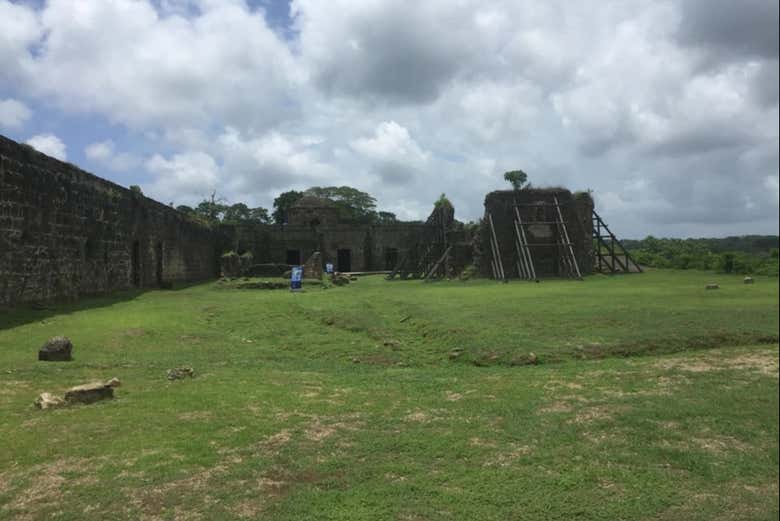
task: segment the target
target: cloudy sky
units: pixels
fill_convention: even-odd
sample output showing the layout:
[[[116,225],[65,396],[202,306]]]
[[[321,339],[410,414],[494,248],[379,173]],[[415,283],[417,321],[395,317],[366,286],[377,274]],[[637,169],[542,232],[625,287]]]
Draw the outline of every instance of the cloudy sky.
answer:
[[[0,133],[126,186],[139,183],[146,194],[166,203],[193,204],[215,189],[226,200],[270,207],[278,192],[316,185],[351,185],[376,195],[381,207],[408,219],[425,218],[438,194],[446,191],[462,221],[481,217],[484,193],[507,186],[501,173],[521,167],[536,186],[561,185],[577,190],[592,189],[601,214],[621,236],[711,236],[778,232],[778,0],[496,0],[291,0],[0,0]]]

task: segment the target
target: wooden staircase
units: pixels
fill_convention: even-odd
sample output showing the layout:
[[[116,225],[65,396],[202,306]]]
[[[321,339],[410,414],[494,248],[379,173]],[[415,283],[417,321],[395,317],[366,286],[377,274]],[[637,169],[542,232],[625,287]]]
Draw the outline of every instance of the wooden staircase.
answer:
[[[592,213],[593,225],[594,257],[593,271],[607,274],[630,273],[640,273],[643,271],[639,265],[631,256],[627,250],[611,231],[603,220],[594,209]]]

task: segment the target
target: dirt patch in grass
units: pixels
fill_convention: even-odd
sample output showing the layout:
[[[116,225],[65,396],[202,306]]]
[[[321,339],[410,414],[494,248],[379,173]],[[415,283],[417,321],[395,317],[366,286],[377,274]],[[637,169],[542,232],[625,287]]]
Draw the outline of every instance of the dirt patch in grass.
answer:
[[[287,444],[291,440],[292,436],[290,430],[284,429],[279,432],[268,437],[259,444],[260,446],[272,454],[277,454],[281,448]]]
[[[623,405],[619,405],[615,406],[596,406],[584,408],[583,410],[578,411],[574,418],[566,423],[580,424],[603,421],[611,421],[614,419],[614,415],[625,412],[631,409],[631,407]]]
[[[476,447],[494,448],[496,447],[496,443],[492,441],[482,439],[478,437],[472,437],[469,441],[469,445]]]
[[[192,411],[177,415],[177,419],[181,421],[190,421],[207,420],[213,418],[213,413],[209,411]]]
[[[129,505],[136,509],[140,514],[140,519],[161,519],[166,511],[178,512],[176,519],[190,519],[197,518],[200,505],[191,503],[185,509],[181,503],[196,498],[203,503],[209,501],[208,492],[210,488],[210,481],[225,474],[229,468],[223,464],[218,464],[211,467],[189,472],[186,477],[157,485],[140,488],[125,488],[129,498]]]
[[[545,407],[538,409],[538,412],[542,414],[547,414],[568,413],[572,412],[572,407],[569,402],[561,401],[557,401],[550,404]]]
[[[22,520],[39,518],[41,512],[61,504],[71,486],[91,483],[95,480],[91,475],[96,469],[96,463],[88,459],[70,458],[56,460],[50,463],[38,465],[20,473],[0,477],[0,487],[9,487],[8,483],[26,481],[27,485],[16,492],[12,501],[2,507],[0,511],[15,511],[14,519]],[[79,474],[75,478],[66,476],[66,474]],[[64,487],[67,482],[69,487]]]
[[[778,378],[779,357],[777,352],[761,351],[729,356],[725,351],[718,351],[719,357],[685,357],[664,359],[654,364],[655,368],[666,370],[677,370],[694,373],[729,370],[746,370],[755,371],[763,375]]]
[[[20,393],[25,392],[29,392],[29,389],[32,387],[29,382],[24,381],[20,380],[8,380],[2,382],[2,386],[0,386],[0,396],[14,396]]]
[[[398,360],[387,356],[383,354],[379,353],[380,354],[373,354],[357,357],[352,358],[353,363],[363,363],[371,365],[377,365],[387,367],[395,365],[398,363]]]
[[[512,444],[508,449],[497,453],[483,463],[483,467],[507,467],[511,465],[520,458],[531,453],[532,451],[531,447],[524,445],[516,445]]]
[[[462,399],[463,398],[463,394],[451,391],[446,391],[445,394],[445,400],[450,401],[458,401]]]
[[[584,386],[576,382],[552,379],[545,383],[543,387],[548,390],[568,389],[569,390],[583,390]]]
[[[684,495],[682,502],[657,515],[654,519],[658,520],[703,519],[702,512],[708,512],[712,514],[705,518],[712,521],[730,521],[740,519],[767,519],[776,518],[777,510],[771,506],[772,498],[778,498],[778,483],[776,482],[753,485],[738,482],[734,482],[718,488],[715,492],[703,493],[693,493]]]
[[[318,386],[314,387],[309,387],[299,394],[300,397],[305,398],[314,398],[319,396],[322,390],[322,388]]]
[[[734,452],[743,452],[749,450],[750,446],[730,436],[718,436],[714,437],[697,437],[690,440],[691,444],[707,452],[718,455],[722,455]]]
[[[280,468],[271,470],[258,479],[256,488],[260,494],[270,499],[277,499],[286,496],[294,487],[304,485],[316,485],[326,482],[333,481],[338,483],[343,480],[343,474],[339,473],[325,473],[314,469],[294,470]]]
[[[355,414],[340,418],[335,421],[329,421],[333,418],[313,416],[311,422],[304,432],[304,437],[311,441],[320,442],[340,431],[356,431],[360,429],[363,423],[357,419],[360,415]]]
[[[122,335],[128,337],[139,337],[143,336],[147,333],[146,330],[139,328],[132,328],[126,330],[122,332]]]
[[[238,517],[244,519],[256,519],[266,510],[268,503],[264,497],[254,497],[243,500],[229,508],[229,511]]]
[[[418,410],[409,412],[403,417],[404,421],[408,422],[425,424],[442,420],[446,411],[439,409],[433,409],[429,411]]]

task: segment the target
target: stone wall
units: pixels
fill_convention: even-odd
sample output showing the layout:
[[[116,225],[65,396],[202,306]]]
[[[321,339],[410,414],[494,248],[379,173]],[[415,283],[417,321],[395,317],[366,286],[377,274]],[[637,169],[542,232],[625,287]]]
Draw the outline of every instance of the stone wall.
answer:
[[[592,219],[593,201],[589,194],[585,193],[574,196],[570,191],[563,189],[526,189],[515,192],[511,190],[490,192],[486,197],[485,205],[486,216],[482,226],[480,271],[482,275],[488,277],[492,276],[490,264],[491,252],[488,236],[487,213],[492,216],[505,273],[508,278],[517,278],[515,236],[513,222],[514,205],[518,205],[523,222],[527,224],[525,230],[535,268],[538,276],[554,277],[563,275],[559,261],[560,255],[556,243],[560,242],[554,222],[559,220],[552,202],[557,197],[579,268],[583,275],[591,273],[593,268]]]
[[[333,263],[338,271],[375,271],[392,269],[393,260],[402,250],[412,248],[426,239],[426,226],[422,223],[395,223],[379,225],[346,224],[309,226],[248,224],[236,225],[222,225],[220,247],[224,251],[234,250],[239,253],[251,252],[256,264],[275,263],[296,264],[295,257],[301,265],[316,251],[321,252],[322,263]]]
[[[29,147],[0,136],[0,307],[6,307],[25,302],[77,298],[82,295],[103,293],[135,287],[146,288],[166,286],[173,282],[192,281],[215,277],[217,268],[215,232],[190,220],[175,210],[68,164],[42,154]]]

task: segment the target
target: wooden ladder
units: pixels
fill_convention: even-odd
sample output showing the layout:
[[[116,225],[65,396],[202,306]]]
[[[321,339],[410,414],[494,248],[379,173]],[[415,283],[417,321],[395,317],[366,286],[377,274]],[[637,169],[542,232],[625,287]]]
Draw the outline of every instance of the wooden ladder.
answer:
[[[594,209],[592,212],[594,248],[594,270],[603,273],[615,274],[616,273],[642,273],[642,269],[631,256],[623,245],[611,231]]]
[[[487,215],[490,233],[490,241],[492,257],[491,262],[491,266],[494,278],[495,279],[505,281],[506,279],[500,252],[499,243],[498,243],[492,216],[488,211]]]
[[[525,234],[524,225],[517,204],[514,207],[514,219],[513,224],[515,235],[515,245],[517,256],[517,266],[520,279],[536,281],[537,279],[534,265],[527,239]]]
[[[426,274],[424,278],[424,282],[429,282],[432,275],[436,272],[440,265],[444,262],[452,248],[452,246],[448,246],[442,255],[430,269]],[[443,276],[446,277],[446,272]]]
[[[408,250],[403,252],[401,257],[394,267],[390,274],[387,275],[386,280],[393,280],[398,273],[405,264],[407,258],[409,254]],[[403,275],[402,278],[406,278]]]
[[[557,213],[557,219],[556,223],[558,230],[560,242],[558,242],[559,250],[562,249],[560,257],[561,263],[568,276],[582,280],[582,276],[573,249],[557,197],[553,196],[554,205]]]

